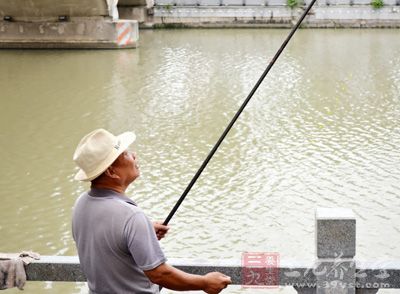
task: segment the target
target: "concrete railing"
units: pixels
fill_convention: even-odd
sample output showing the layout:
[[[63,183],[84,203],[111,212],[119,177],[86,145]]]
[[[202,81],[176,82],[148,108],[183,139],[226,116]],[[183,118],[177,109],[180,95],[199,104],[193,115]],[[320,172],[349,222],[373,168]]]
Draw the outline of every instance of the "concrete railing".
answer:
[[[356,251],[356,220],[352,211],[348,209],[316,209],[316,248],[317,260],[313,263],[309,263],[296,261],[282,260],[273,267],[251,267],[237,260],[194,260],[170,259],[168,263],[192,274],[204,274],[211,271],[219,271],[231,276],[234,285],[257,286],[257,287],[286,286],[294,287],[298,293],[339,294],[370,294],[377,293],[380,288],[391,289],[400,289],[400,261],[374,262],[357,262],[354,258]],[[80,268],[79,261],[76,256],[42,256],[41,259],[30,264],[26,268],[28,280],[33,281],[85,281],[85,277]],[[259,270],[272,271],[276,278],[267,280],[249,279],[249,274],[261,272]]]
[[[249,6],[280,6],[287,7],[287,0],[155,0],[155,5],[166,5],[189,6]],[[315,6],[319,6],[352,5],[371,5],[371,0],[322,0],[317,2]],[[400,4],[398,0],[384,0],[384,5],[398,5]],[[311,0],[300,0],[299,4],[303,3],[307,4],[311,2]]]

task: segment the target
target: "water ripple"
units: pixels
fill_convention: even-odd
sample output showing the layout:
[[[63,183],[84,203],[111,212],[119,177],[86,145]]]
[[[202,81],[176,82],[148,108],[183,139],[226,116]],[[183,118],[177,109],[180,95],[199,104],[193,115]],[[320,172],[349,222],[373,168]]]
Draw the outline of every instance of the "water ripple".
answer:
[[[314,211],[317,206],[353,208],[357,216],[357,255],[366,258],[382,257],[399,258],[398,245],[400,239],[397,224],[400,199],[400,100],[400,40],[389,30],[356,34],[352,31],[309,31],[300,31],[294,43],[288,47],[237,122],[171,222],[171,236],[161,243],[170,257],[223,258],[240,258],[242,251],[275,251],[287,258],[314,258]],[[142,47],[136,51],[43,53],[37,52],[8,52],[0,62],[0,76],[4,97],[0,111],[0,142],[3,147],[1,156],[2,216],[0,230],[6,241],[2,245],[3,252],[33,249],[46,254],[76,254],[70,231],[70,217],[74,200],[87,186],[73,182],[74,166],[70,159],[73,149],[83,134],[97,127],[105,127],[116,133],[133,129],[139,136],[134,145],[140,161],[142,176],[127,191],[154,220],[164,219],[262,72],[286,33],[280,30],[225,30],[223,36],[218,30],[187,31],[142,32]],[[352,52],[357,52],[357,59],[345,45],[353,44]],[[379,50],[367,49],[383,42]]]

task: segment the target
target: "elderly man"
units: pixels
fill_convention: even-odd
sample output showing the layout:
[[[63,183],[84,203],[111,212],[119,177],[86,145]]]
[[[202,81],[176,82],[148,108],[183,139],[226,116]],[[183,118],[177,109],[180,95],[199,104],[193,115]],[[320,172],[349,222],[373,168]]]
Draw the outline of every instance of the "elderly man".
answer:
[[[128,132],[115,136],[102,128],[88,134],[80,141],[73,158],[80,169],[74,178],[83,181],[91,181],[91,189],[80,196],[75,203],[72,222],[73,237],[76,243],[82,269],[87,278],[90,293],[115,293],[119,294],[128,293],[159,293],[157,284],[173,290],[202,290],[207,293],[218,293],[231,282],[229,277],[217,272],[209,273],[203,276],[189,274],[168,265],[158,242],[168,232],[168,227],[160,224],[152,224],[140,208],[129,198],[124,194],[126,189],[140,174],[135,155],[126,149],[135,139],[134,133]]]

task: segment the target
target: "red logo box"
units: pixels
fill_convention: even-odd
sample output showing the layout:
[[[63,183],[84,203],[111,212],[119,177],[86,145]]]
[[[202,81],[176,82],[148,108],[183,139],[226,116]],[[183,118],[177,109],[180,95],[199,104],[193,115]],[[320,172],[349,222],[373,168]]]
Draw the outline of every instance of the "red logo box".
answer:
[[[279,265],[280,257],[279,253],[273,252],[244,252],[242,255],[242,288],[279,288]]]

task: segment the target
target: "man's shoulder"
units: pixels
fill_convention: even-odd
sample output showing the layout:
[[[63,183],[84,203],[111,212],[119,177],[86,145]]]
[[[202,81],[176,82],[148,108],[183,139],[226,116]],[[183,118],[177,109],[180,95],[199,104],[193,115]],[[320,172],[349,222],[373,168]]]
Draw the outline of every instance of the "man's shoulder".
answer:
[[[125,197],[120,197],[116,196],[118,197],[113,197],[109,200],[114,201],[115,204],[120,206],[135,213],[143,213],[143,211],[135,204],[131,201],[129,201],[129,198]]]
[[[102,207],[106,208],[108,210],[114,210],[122,215],[125,212],[129,214],[143,213],[143,211],[129,198],[123,195],[117,195],[114,193],[105,194],[100,197],[92,195],[89,191],[84,191],[78,198],[75,203],[75,208],[84,206],[87,208],[91,207],[95,208]]]

